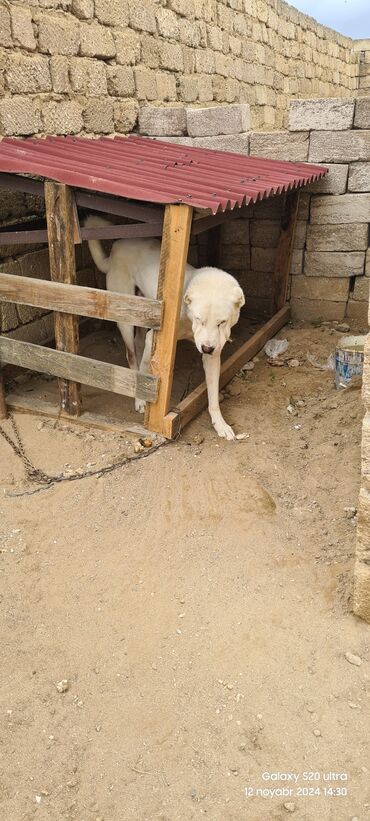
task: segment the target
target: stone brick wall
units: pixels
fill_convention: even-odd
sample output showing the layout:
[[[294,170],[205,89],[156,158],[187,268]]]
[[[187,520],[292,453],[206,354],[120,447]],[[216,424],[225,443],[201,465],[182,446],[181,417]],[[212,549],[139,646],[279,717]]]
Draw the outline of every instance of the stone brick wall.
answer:
[[[353,41],[321,25],[280,0],[11,0],[0,0],[0,134],[9,135],[129,132],[134,127],[139,105],[147,102],[210,105],[214,103],[248,102],[251,106],[253,128],[280,128],[286,124],[287,101],[292,97],[346,96],[354,93],[358,83],[359,51],[355,52]]]
[[[187,145],[199,146],[298,162],[310,161],[327,166],[330,172],[325,178],[302,191],[291,271],[290,297],[293,317],[298,319],[353,320],[367,327],[370,273],[369,226],[370,220],[370,97],[357,99],[293,100],[289,112],[289,130],[269,132],[248,132],[249,112],[245,104],[207,109],[162,109],[147,107],[140,111],[139,128],[142,134]],[[232,221],[221,228],[220,264],[239,278],[245,290],[251,310],[271,312],[274,260],[280,225],[283,198],[278,197],[248,208],[246,216]],[[192,249],[193,260],[205,265],[205,255]]]

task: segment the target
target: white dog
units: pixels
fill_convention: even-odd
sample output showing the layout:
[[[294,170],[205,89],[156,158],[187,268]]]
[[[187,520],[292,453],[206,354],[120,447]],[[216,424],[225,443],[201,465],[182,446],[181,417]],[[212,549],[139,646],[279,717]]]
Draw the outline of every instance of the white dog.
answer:
[[[194,339],[196,347],[202,355],[208,394],[208,407],[212,422],[218,435],[230,440],[235,438],[233,430],[224,420],[220,410],[219,397],[220,356],[225,343],[229,340],[231,328],[238,322],[240,310],[245,302],[243,292],[236,279],[224,271],[211,267],[196,269],[187,263],[185,272],[184,297],[181,307],[177,339]],[[97,267],[107,275],[107,290],[134,295],[138,290],[144,297],[156,299],[160,257],[160,240],[142,238],[117,240],[113,244],[109,257],[105,256],[100,240],[88,240],[91,255]],[[147,374],[150,364],[153,331],[146,332],[145,343],[141,333],[134,334],[134,327],[119,321],[118,326],[124,340],[129,367]],[[85,227],[97,227],[111,224],[98,216],[88,216]],[[136,411],[144,412],[146,403],[141,400],[135,400]]]

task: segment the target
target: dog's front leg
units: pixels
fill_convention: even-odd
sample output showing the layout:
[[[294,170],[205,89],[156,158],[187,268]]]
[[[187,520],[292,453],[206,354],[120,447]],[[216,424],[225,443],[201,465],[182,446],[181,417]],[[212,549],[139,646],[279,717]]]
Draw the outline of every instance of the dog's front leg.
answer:
[[[235,435],[231,427],[224,420],[220,410],[219,401],[219,388],[220,366],[220,355],[212,355],[205,354],[202,358],[205,373],[208,397],[208,408],[212,423],[218,435],[229,440],[235,439]]]
[[[144,348],[139,368],[140,373],[148,373],[150,368],[150,364],[152,348],[153,335],[153,331],[148,331],[146,334]],[[144,400],[139,399],[135,399],[135,410],[141,413],[144,413],[146,404]]]

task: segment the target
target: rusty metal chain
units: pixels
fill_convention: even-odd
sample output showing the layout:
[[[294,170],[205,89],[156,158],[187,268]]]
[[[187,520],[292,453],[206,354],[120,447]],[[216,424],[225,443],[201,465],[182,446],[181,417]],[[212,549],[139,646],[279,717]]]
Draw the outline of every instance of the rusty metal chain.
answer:
[[[16,455],[20,458],[23,464],[27,478],[31,481],[43,484],[51,484],[55,479],[49,476],[41,470],[35,467],[25,452],[21,437],[14,418],[12,414],[9,414],[9,418],[13,431],[14,436],[16,441],[14,442],[12,438],[8,435],[0,424],[0,434],[12,449]]]

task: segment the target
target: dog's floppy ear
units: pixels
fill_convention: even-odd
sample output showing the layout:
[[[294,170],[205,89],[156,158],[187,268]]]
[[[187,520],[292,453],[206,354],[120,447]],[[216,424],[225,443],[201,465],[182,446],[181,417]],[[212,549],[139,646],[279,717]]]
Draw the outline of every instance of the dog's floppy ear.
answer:
[[[245,299],[244,294],[240,286],[236,286],[233,293],[233,300],[235,304],[238,308],[241,308],[245,303]]]
[[[188,289],[185,294],[184,297],[184,302],[189,305],[191,303],[192,299],[191,292],[190,294],[190,289]]]

